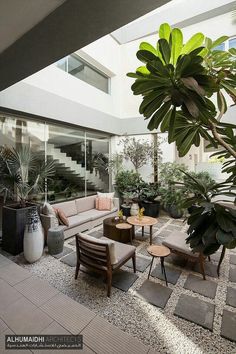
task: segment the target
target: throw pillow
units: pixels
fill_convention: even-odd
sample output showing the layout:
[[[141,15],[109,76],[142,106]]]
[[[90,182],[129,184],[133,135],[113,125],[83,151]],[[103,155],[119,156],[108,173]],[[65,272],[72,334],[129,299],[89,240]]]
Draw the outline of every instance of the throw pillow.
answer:
[[[42,214],[47,215],[51,215],[55,217],[57,217],[55,210],[49,203],[45,202],[43,206],[42,207]]]
[[[99,198],[107,198],[111,199],[111,209],[108,210],[110,210],[114,208],[113,197],[114,199],[115,192],[107,193],[97,192],[98,199]]]
[[[69,226],[69,222],[64,212],[59,208],[55,209],[57,212],[57,216],[60,224],[63,225],[67,226],[67,227]]]
[[[107,239],[105,239],[101,240],[87,234],[81,233],[79,233],[79,237],[83,240],[91,241],[104,245],[108,244],[110,256],[110,260],[112,265],[118,263],[118,259],[116,253],[115,242],[111,240]],[[94,249],[97,250],[97,246],[95,245],[94,245]],[[93,247],[93,245],[89,244],[91,245],[88,246]]]
[[[112,199],[110,198],[103,198],[99,197],[101,198],[96,198],[96,209],[101,211],[104,210],[109,210],[109,212],[112,208]]]

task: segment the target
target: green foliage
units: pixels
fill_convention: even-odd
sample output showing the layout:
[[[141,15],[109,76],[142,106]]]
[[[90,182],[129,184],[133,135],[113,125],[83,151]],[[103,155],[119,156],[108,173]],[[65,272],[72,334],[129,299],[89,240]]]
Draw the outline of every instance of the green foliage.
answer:
[[[194,177],[194,179],[198,181],[201,185],[205,186],[206,191],[207,190],[211,190],[216,185],[216,181],[212,179],[209,173],[204,171],[205,172],[194,173],[196,172],[189,172],[189,175],[193,177]],[[188,177],[188,175],[184,175],[183,177],[183,181],[186,192],[191,193],[198,193],[198,189],[199,188],[195,189],[195,183],[194,185],[193,180]]]
[[[109,160],[108,165],[109,170],[114,173],[115,177],[121,170],[122,172],[123,166],[123,155],[118,153],[114,153]]]
[[[223,36],[214,41],[204,37],[203,33],[196,33],[184,44],[182,31],[176,28],[172,29],[168,24],[161,24],[159,31],[159,38],[156,48],[144,41],[140,46],[136,57],[146,65],[137,69],[135,73],[128,73],[127,75],[136,79],[131,88],[135,95],[142,95],[143,99],[139,111],[146,119],[150,119],[147,127],[151,130],[159,128],[163,132],[168,132],[168,143],[175,142],[180,156],[184,156],[188,152],[192,145],[199,146],[201,137],[209,141],[216,148],[220,140],[213,139],[209,132],[215,124],[219,135],[224,134],[216,117],[217,109],[223,114],[228,109],[224,95],[227,94],[236,102],[236,50],[230,50],[226,52],[213,49],[228,38]],[[210,98],[215,94],[217,94],[217,108]],[[229,141],[230,147],[233,142]]]
[[[46,178],[52,177],[54,173],[54,161],[45,163],[44,159],[40,153],[33,152],[30,146],[23,146],[21,148],[17,149],[10,147],[2,147],[0,151],[0,193],[4,193],[5,200],[8,197],[19,201],[21,206],[24,207],[27,201],[31,200],[33,198],[33,194],[41,191]]]
[[[160,165],[159,174],[159,179],[162,186],[167,186],[171,184],[173,184],[177,182],[179,183],[183,182],[184,178],[184,174],[183,171],[187,171],[187,167],[183,164],[179,164],[175,162],[171,163],[172,162],[166,162],[168,163],[163,163]]]
[[[157,198],[156,197],[160,195],[159,187],[158,184],[154,183],[144,183],[142,186],[142,190],[141,190],[139,195],[139,199],[145,201],[153,201]]]
[[[116,185],[116,190],[122,197],[125,192],[132,192],[136,191],[137,187],[139,186],[141,182],[143,182],[141,177],[140,174],[134,171],[124,170],[125,171],[120,171],[116,176],[116,181],[115,179]]]

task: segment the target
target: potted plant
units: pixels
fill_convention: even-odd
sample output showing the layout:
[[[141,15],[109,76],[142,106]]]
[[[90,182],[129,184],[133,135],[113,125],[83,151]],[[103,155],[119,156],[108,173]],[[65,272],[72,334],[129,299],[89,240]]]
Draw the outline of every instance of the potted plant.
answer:
[[[175,185],[170,185],[169,187],[160,189],[162,203],[164,208],[169,214],[171,217],[177,219],[182,217],[184,213],[183,203],[184,199],[184,197],[183,190],[174,186]]]
[[[139,111],[146,119],[150,119],[147,127],[151,130],[160,128],[161,132],[168,132],[168,143],[175,142],[180,156],[185,156],[193,145],[199,146],[202,138],[208,141],[211,147],[222,148],[213,155],[226,158],[223,164],[223,171],[229,174],[226,187],[222,187],[221,194],[229,192],[233,198],[232,188],[236,185],[236,145],[234,132],[236,125],[226,122],[222,122],[222,118],[227,110],[226,94],[231,102],[236,103],[236,49],[232,48],[226,51],[215,49],[229,37],[223,36],[213,41],[200,33],[196,33],[184,44],[182,31],[177,28],[172,29],[166,22],[159,27],[159,37],[156,48],[145,42],[141,43],[136,57],[145,64],[132,73],[126,74],[136,79],[131,88],[134,94],[143,96]],[[199,201],[199,207],[188,218],[189,227],[188,231],[189,235],[188,241],[193,250],[208,255],[212,254],[222,245],[230,248],[236,246],[236,216],[233,201],[227,205],[220,204],[216,201]],[[200,184],[201,193],[206,193]],[[207,216],[211,217],[211,224]],[[212,99],[217,96],[217,101]]]
[[[54,171],[54,162],[46,163],[40,154],[34,153],[29,146],[23,146],[17,149],[10,147],[2,147],[0,151],[0,193],[4,193],[4,203],[7,197],[14,201],[12,204],[3,206],[2,242],[2,248],[6,251],[14,255],[20,254],[23,250],[23,241],[24,231],[27,219],[28,211],[35,205],[31,202],[35,193],[39,192],[45,181],[45,178],[51,176]]]
[[[144,215],[153,217],[157,217],[159,216],[160,206],[160,199],[157,198],[161,196],[160,195],[158,184],[150,183],[146,183],[146,184],[142,190],[140,196],[139,195],[140,201],[139,203],[141,208],[144,208]]]

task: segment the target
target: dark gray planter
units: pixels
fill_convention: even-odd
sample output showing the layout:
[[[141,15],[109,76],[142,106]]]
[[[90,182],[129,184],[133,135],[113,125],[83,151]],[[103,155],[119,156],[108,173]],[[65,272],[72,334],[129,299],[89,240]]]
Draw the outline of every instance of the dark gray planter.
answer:
[[[159,216],[160,208],[160,202],[158,201],[141,201],[139,204],[141,205],[139,206],[144,208],[144,215],[147,216],[153,217],[155,218]]]
[[[18,203],[12,205],[4,206],[2,212],[2,249],[7,252],[13,255],[17,255],[23,251],[23,242],[25,226],[27,222],[28,212],[32,207],[35,207],[35,205],[31,204],[24,208],[20,208]]]
[[[183,216],[183,212],[182,210],[177,208],[175,205],[171,205],[168,210],[171,217],[175,219],[178,219],[182,217]]]
[[[54,255],[59,254],[63,252],[64,240],[64,226],[57,226],[59,227],[50,228],[48,231],[47,241],[48,249],[49,254]]]

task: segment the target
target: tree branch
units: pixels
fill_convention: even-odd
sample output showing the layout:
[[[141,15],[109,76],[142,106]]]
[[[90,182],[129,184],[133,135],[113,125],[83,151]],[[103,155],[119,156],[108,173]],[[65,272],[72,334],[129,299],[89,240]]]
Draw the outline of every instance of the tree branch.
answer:
[[[216,126],[213,122],[210,121],[210,128],[214,137],[220,145],[224,147],[236,160],[236,151],[232,148],[231,147],[231,146],[226,143],[223,138],[219,135],[217,131]]]

